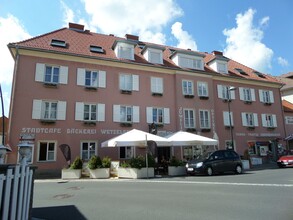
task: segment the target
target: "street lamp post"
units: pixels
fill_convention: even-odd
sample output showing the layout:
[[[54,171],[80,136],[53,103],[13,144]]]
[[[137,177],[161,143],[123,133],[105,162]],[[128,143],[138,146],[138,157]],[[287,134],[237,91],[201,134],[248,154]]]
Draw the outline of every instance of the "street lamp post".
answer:
[[[227,96],[228,106],[229,122],[230,133],[231,139],[231,147],[233,151],[234,149],[234,145],[233,130],[231,116],[230,104],[231,100],[231,91],[235,91],[236,89],[236,87],[229,87],[231,86],[227,87]]]

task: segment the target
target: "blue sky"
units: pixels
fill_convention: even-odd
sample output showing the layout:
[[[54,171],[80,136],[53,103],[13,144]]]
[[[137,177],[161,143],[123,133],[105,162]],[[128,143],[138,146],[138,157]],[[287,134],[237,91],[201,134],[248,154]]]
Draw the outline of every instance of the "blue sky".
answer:
[[[207,1],[197,0],[77,0],[0,0],[0,29],[1,37],[0,46],[2,70],[0,76],[0,81],[4,97],[5,115],[8,116],[13,68],[13,60],[7,48],[8,43],[15,42],[39,35],[67,26],[69,22],[84,24],[86,28],[94,32],[112,34],[123,37],[126,33],[139,35],[141,40],[205,52],[216,50],[223,51],[226,56],[261,72],[276,76],[293,71],[293,20],[291,16],[293,9],[293,0],[211,0]]]

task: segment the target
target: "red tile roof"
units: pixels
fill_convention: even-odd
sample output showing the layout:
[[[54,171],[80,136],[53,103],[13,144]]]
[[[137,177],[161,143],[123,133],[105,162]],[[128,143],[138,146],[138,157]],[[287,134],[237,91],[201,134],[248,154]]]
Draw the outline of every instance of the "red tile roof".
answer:
[[[135,60],[126,60],[117,58],[112,47],[116,40],[127,40],[122,38],[111,35],[107,35],[95,33],[88,31],[82,31],[83,27],[81,25],[77,28],[64,28],[20,42],[15,43],[11,43],[7,46],[11,48],[15,47],[38,50],[44,50],[57,53],[64,53],[79,56],[84,56],[94,58],[102,59],[119,60],[125,62],[143,64],[143,65],[160,66],[176,69],[184,69],[177,66],[170,58],[172,54],[171,50],[174,50],[190,52],[190,50],[185,50],[168,46],[139,41],[136,42],[138,43],[135,47]],[[239,63],[233,60],[229,59],[228,64],[229,76],[252,79],[257,80],[274,82],[278,83],[278,80],[271,76],[263,74],[264,78],[260,77],[255,74],[253,69]],[[138,44],[160,47],[164,47],[165,49],[163,53],[163,65],[150,63],[145,59],[141,53],[142,49]],[[205,64],[205,72],[209,72],[211,74],[220,74],[214,71],[206,64],[217,57],[213,54],[197,52],[198,53],[205,56],[204,60]],[[51,46],[52,39],[61,40],[66,42],[66,48],[61,47]],[[99,46],[103,48],[105,52],[103,53],[96,53],[89,50],[90,45]],[[241,69],[248,75],[243,75],[234,69],[237,68]],[[70,27],[75,27],[73,23]],[[222,75],[228,75],[226,74],[221,74]]]
[[[284,112],[293,112],[293,104],[285,100],[282,100],[282,104],[283,106]]]

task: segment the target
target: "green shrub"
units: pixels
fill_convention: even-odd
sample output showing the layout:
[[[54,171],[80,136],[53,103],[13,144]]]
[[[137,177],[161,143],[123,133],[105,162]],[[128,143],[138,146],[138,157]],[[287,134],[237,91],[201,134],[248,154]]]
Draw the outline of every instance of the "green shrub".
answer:
[[[123,168],[129,168],[130,166],[130,164],[128,162],[124,161],[123,161],[120,166]]]
[[[88,163],[88,168],[91,169],[96,169],[100,167],[102,167],[102,162],[100,158],[101,157],[99,157],[95,155],[93,155],[90,159]]]
[[[136,158],[131,158],[131,160],[129,162],[131,168],[135,168],[140,169],[144,167],[145,167],[145,161],[144,157],[140,155],[141,156],[134,157]]]
[[[154,156],[150,154],[148,154],[148,167],[155,167],[156,162]],[[145,166],[146,168],[146,163]]]
[[[73,163],[71,164],[70,169],[82,169],[83,165],[83,162],[81,158],[80,157],[76,157]]]
[[[102,160],[102,167],[105,168],[110,168],[111,166],[111,158],[106,156],[106,158],[105,156]]]
[[[174,156],[173,156],[170,161],[170,166],[175,166],[176,167],[185,165],[183,163],[183,161],[179,160]]]

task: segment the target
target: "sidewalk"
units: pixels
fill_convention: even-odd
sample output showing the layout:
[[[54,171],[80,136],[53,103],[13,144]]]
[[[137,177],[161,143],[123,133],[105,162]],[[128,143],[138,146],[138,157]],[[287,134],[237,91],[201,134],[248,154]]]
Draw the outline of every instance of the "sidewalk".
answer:
[[[249,171],[258,170],[273,169],[278,169],[278,166],[276,162],[268,162],[270,163],[266,163],[257,165],[251,165],[250,169],[247,171],[251,170]]]

